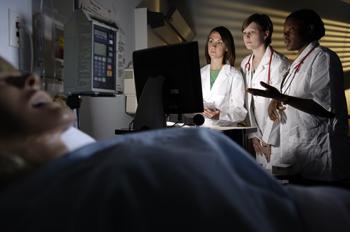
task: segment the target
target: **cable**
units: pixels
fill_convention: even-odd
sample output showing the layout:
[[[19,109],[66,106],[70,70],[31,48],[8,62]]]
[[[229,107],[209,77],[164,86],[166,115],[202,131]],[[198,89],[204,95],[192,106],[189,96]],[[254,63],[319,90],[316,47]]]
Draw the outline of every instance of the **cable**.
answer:
[[[134,118],[128,125],[128,130],[131,131],[133,130],[134,126],[134,120],[135,122]]]

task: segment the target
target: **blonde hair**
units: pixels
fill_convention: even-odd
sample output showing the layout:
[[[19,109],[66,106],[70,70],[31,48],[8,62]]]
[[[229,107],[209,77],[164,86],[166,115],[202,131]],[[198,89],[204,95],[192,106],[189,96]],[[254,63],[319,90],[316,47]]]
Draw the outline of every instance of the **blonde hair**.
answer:
[[[16,177],[22,174],[31,169],[32,169],[31,165],[27,162],[20,156],[16,154],[9,153],[2,151],[0,151],[0,183],[8,182],[12,180]],[[17,69],[11,64],[2,57],[0,57],[0,73],[4,73],[17,71]]]
[[[4,151],[0,152],[0,183],[1,185],[6,184],[28,172],[34,168],[32,165],[20,156],[16,154],[4,152],[2,152]]]
[[[17,69],[11,64],[4,59],[5,58],[0,57],[0,72],[7,72],[16,71]]]

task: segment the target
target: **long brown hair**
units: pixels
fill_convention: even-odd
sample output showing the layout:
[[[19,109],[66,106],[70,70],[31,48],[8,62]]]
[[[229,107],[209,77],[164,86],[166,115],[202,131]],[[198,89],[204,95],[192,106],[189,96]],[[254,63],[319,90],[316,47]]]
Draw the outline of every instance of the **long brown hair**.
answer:
[[[208,64],[210,64],[211,60],[211,59],[208,52],[208,45],[209,37],[211,34],[211,33],[215,32],[219,33],[227,49],[225,52],[223,60],[223,64],[229,63],[232,66],[234,66],[235,60],[235,46],[233,37],[231,33],[227,28],[223,26],[219,26],[212,29],[208,35],[205,48],[205,55],[207,63]]]

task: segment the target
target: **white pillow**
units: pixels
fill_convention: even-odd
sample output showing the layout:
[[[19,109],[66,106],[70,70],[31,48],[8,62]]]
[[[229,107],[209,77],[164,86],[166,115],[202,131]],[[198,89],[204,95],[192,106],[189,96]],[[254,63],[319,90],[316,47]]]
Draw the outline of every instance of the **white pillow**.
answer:
[[[67,147],[69,151],[72,151],[85,145],[91,143],[95,142],[96,140],[87,134],[76,128],[72,126],[64,132],[62,133],[61,138],[64,143]]]

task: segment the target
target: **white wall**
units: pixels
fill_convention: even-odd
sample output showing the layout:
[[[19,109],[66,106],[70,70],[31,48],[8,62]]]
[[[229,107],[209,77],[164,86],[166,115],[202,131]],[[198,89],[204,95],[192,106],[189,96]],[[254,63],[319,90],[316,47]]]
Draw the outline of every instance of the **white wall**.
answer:
[[[18,48],[12,47],[9,44],[9,22],[8,17],[9,19],[8,13],[9,9],[13,10],[13,11],[18,13],[23,18],[25,27],[30,31],[32,27],[32,19],[31,0],[1,0],[0,15],[0,30],[1,34],[0,39],[0,55],[6,59],[10,62],[16,67],[18,67]]]
[[[102,139],[109,138],[115,135],[115,129],[128,128],[128,124],[132,121],[132,117],[131,117],[125,113],[125,95],[119,95],[115,97],[82,97],[82,104],[80,110],[81,115],[80,120],[80,126],[82,130],[97,139]]]

